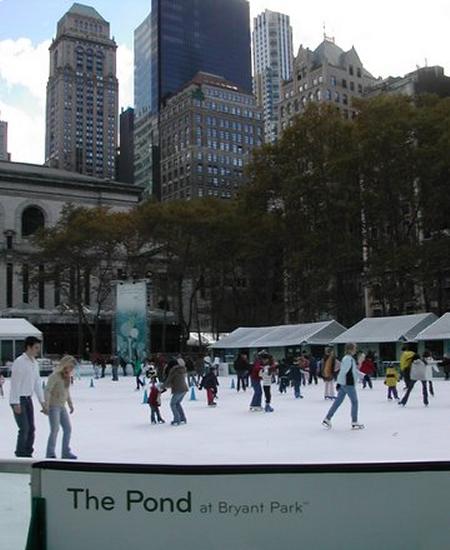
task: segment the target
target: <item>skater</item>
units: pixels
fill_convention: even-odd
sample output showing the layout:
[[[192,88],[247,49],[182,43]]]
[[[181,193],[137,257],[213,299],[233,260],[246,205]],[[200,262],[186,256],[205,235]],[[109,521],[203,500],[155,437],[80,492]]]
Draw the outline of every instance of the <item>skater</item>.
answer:
[[[424,353],[423,358],[427,366],[426,375],[426,379],[428,383],[428,389],[431,396],[434,397],[433,375],[433,371],[439,374],[439,369],[437,366],[436,362],[433,358],[431,352],[427,350]]]
[[[411,380],[410,375],[412,363],[416,354],[410,349],[408,344],[404,344],[402,348],[402,353],[400,357],[400,369],[402,377],[405,383],[405,389],[408,389],[410,380]]]
[[[140,390],[140,388],[145,386],[145,382],[141,379],[142,369],[141,362],[137,359],[136,358],[134,365],[133,370],[136,382],[136,391]]]
[[[196,372],[195,365],[191,357],[189,356],[188,356],[185,361],[188,377],[188,383],[189,387],[193,386],[197,387]]]
[[[426,407],[429,403],[428,397],[427,382],[427,366],[425,362],[421,358],[419,354],[414,354],[412,363],[409,375],[410,375],[408,387],[406,392],[401,401],[399,401],[399,405],[404,406],[407,404],[409,397],[414,386],[417,381],[420,381],[422,385],[422,390],[423,402]]]
[[[18,457],[32,457],[35,434],[34,411],[33,406],[32,395],[35,393],[41,403],[42,411],[46,411],[44,395],[41,382],[39,368],[36,358],[39,354],[41,341],[35,337],[27,337],[24,342],[25,352],[14,361],[11,368],[10,391],[10,404],[19,430],[18,433],[15,455]]]
[[[357,349],[356,344],[348,343],[345,347],[346,354],[341,363],[341,367],[337,379],[337,385],[338,393],[337,398],[332,405],[322,423],[328,430],[332,427],[331,420],[338,408],[340,407],[346,396],[348,396],[351,402],[351,410],[352,430],[363,429],[365,425],[358,423],[358,401],[356,389],[356,385],[358,378],[358,370],[355,356]]]
[[[447,354],[445,354],[441,362],[441,366],[443,367],[445,380],[448,381],[450,378],[450,356]]]
[[[172,426],[178,426],[182,424],[186,424],[187,420],[183,409],[181,403],[188,391],[188,387],[186,381],[186,375],[187,373],[184,361],[181,358],[177,359],[171,359],[166,367],[167,376],[162,386],[162,389],[171,388],[172,394],[170,405],[173,415]]]
[[[208,406],[214,407],[218,404],[215,401],[218,391],[219,382],[215,372],[214,366],[210,366],[207,373],[203,377],[198,388],[200,390],[205,389],[207,393],[207,400]]]
[[[151,413],[151,424],[164,424],[165,422],[160,413],[161,399],[161,394],[163,391],[160,384],[156,380],[156,375],[152,380],[148,399],[148,403],[150,407]]]
[[[4,376],[2,372],[0,372],[0,395],[3,399],[4,397],[4,391],[3,387],[5,382],[5,380]]]
[[[309,359],[309,376],[308,385],[311,385],[313,381],[316,386],[318,383],[318,365],[319,361],[315,357],[311,355]]]
[[[264,409],[266,413],[273,412],[274,410],[271,406],[271,387],[273,380],[274,370],[273,359],[270,355],[267,361],[263,360],[262,380],[263,388],[265,399],[265,409]]]
[[[250,411],[255,412],[263,410],[261,405],[262,403],[262,390],[261,383],[263,374],[264,364],[268,364],[269,357],[267,353],[263,351],[256,358],[252,369],[250,375],[251,384],[254,392],[250,406]]]
[[[287,389],[289,385],[290,368],[291,360],[290,358],[286,359],[282,359],[278,367],[279,387],[279,393],[287,393]]]
[[[362,385],[364,390],[368,385],[370,389],[373,389],[373,385],[372,383],[371,376],[373,376],[375,372],[375,365],[372,356],[368,353],[364,359],[361,364],[360,369],[359,369],[363,376]]]
[[[385,375],[385,379],[384,384],[388,387],[387,399],[390,400],[394,399],[396,400],[400,399],[398,397],[397,384],[400,378],[396,368],[391,363],[386,369]]]
[[[238,357],[234,362],[234,368],[236,372],[237,376],[237,392],[239,392],[241,388],[245,392],[247,388],[248,380],[248,375],[250,368],[250,364],[248,360],[248,357],[246,353],[240,353]]]
[[[120,363],[118,356],[114,355],[112,355],[110,359],[111,368],[112,376],[112,381],[119,381],[118,374]]]
[[[106,361],[105,357],[102,356],[101,359],[101,378],[105,378],[105,373],[107,365],[106,366]]]
[[[61,458],[74,460],[78,457],[70,450],[71,424],[70,420],[66,407],[67,402],[71,414],[73,415],[74,409],[70,394],[70,380],[76,361],[74,357],[66,354],[62,359],[52,375],[49,376],[45,392],[45,409],[49,418],[50,428],[50,432],[47,445],[46,458],[56,458],[56,454],[55,450],[57,437],[60,426],[63,428],[62,450]]]
[[[327,400],[327,399],[332,400],[336,399],[334,387],[334,380],[335,374],[338,369],[338,360],[336,359],[334,349],[330,347],[325,349],[325,354],[321,362],[321,374],[324,381],[324,399]]]
[[[296,357],[293,362],[292,366],[290,369],[290,375],[294,389],[294,395],[296,399],[302,399],[303,397],[301,394],[301,388],[302,378],[303,374],[301,368],[301,357]]]

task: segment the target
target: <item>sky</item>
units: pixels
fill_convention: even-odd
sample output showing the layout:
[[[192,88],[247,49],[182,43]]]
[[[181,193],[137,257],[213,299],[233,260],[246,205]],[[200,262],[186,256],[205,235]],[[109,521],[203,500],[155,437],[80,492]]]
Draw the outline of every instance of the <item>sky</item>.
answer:
[[[414,0],[382,0],[368,2],[363,0],[322,0],[318,2],[302,2],[295,0],[249,0],[252,17],[267,9],[290,14],[294,33],[294,49],[296,53],[300,44],[313,49],[322,41],[324,24],[328,36],[334,36],[338,45],[346,51],[354,45],[365,67],[376,76],[404,75],[419,66],[441,64],[450,75],[450,49],[447,36],[450,25],[450,0],[429,0],[425,2]],[[46,84],[48,76],[48,47],[55,34],[57,21],[73,4],[73,0],[0,0],[0,118],[9,122],[9,149],[15,161],[40,163],[44,162]],[[133,31],[149,12],[152,0],[86,0],[86,4],[92,5],[111,25],[111,31],[118,44],[118,73],[120,92],[120,105],[124,107],[133,105]]]

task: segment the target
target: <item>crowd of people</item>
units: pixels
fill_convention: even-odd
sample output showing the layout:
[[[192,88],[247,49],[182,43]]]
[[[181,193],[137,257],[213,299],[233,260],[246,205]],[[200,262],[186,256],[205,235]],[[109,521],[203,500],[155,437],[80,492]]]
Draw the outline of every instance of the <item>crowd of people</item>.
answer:
[[[233,365],[237,381],[235,388],[237,392],[253,391],[249,407],[250,412],[273,413],[272,394],[273,385],[282,394],[291,390],[295,399],[303,399],[302,386],[319,384],[319,379],[323,379],[324,399],[333,401],[322,423],[325,428],[331,429],[333,417],[347,396],[351,404],[351,428],[357,430],[365,428],[358,420],[358,401],[357,388],[360,383],[363,389],[373,389],[372,377],[377,376],[376,358],[372,352],[358,352],[356,344],[346,344],[344,357],[339,361],[333,347],[326,347],[321,358],[315,357],[306,351],[277,361],[265,350],[261,350],[250,360],[246,352],[240,352]],[[18,433],[15,453],[17,457],[31,457],[33,453],[35,430],[33,402],[33,394],[40,401],[42,413],[49,417],[49,433],[46,458],[56,458],[56,442],[60,427],[63,431],[61,458],[73,460],[77,458],[70,448],[71,430],[70,414],[75,410],[69,391],[77,368],[77,360],[68,354],[64,356],[48,379],[46,385],[42,384],[36,358],[39,354],[41,342],[35,336],[25,339],[25,352],[14,361],[11,370],[10,403],[18,429]],[[173,416],[171,426],[186,425],[187,419],[182,403],[191,386],[206,391],[206,399],[208,407],[216,407],[219,387],[218,371],[220,360],[205,356],[178,356],[168,359],[161,353],[152,358],[123,365],[121,359],[111,356],[109,363],[93,360],[94,372],[100,377],[104,377],[107,364],[111,366],[113,382],[118,380],[118,370],[122,365],[124,376],[131,367],[136,383],[136,391],[148,387],[147,401],[150,408],[150,424],[165,424],[160,410],[162,393],[171,391],[170,408]],[[422,356],[405,344],[400,359],[399,370],[393,363],[387,366],[384,373],[384,383],[387,389],[386,399],[398,401],[399,405],[405,407],[417,382],[421,383],[424,406],[429,406],[429,395],[434,396],[433,374],[440,371],[430,351],[425,351]],[[401,399],[397,386],[402,379],[404,383],[404,393]],[[450,362],[443,364],[446,380]],[[3,377],[0,381],[0,396],[3,396]]]

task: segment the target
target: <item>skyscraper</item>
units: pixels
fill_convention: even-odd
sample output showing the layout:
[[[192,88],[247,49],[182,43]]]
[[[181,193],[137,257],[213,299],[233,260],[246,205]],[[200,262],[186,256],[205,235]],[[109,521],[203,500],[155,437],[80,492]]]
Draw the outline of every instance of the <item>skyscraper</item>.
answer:
[[[157,178],[158,168],[157,164],[159,143],[158,129],[159,125],[158,114],[168,97],[179,92],[200,71],[216,74],[232,82],[245,92],[251,93],[252,88],[251,67],[251,50],[249,4],[246,0],[152,0],[150,14],[135,31],[135,110],[136,116],[135,157],[136,183],[145,187],[149,193],[155,194],[155,189],[159,188]]]
[[[293,62],[293,46],[292,29],[289,16],[267,10],[254,19],[254,27],[252,36],[253,44],[254,89],[258,105],[264,108],[265,138],[266,142],[271,142],[275,140],[277,135],[277,124],[278,104],[280,100],[280,94],[281,82],[291,78]]]
[[[0,120],[0,161],[10,161],[10,155],[8,152],[8,122]]]
[[[117,161],[116,180],[123,183],[134,183],[134,109],[130,107],[126,110],[122,109],[120,116],[120,133],[119,131],[120,139]]]
[[[57,34],[50,47],[50,72],[47,89],[46,138],[46,163],[50,166],[104,178],[114,179],[117,140],[118,94],[118,81],[116,77],[116,42],[110,38],[110,25],[94,8],[77,3],[58,21]]]

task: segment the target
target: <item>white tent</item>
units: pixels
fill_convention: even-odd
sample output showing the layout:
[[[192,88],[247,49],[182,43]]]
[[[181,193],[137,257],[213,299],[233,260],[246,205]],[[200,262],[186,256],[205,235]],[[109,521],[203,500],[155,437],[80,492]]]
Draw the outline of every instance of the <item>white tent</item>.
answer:
[[[42,340],[42,332],[25,319],[13,318],[0,318],[0,340],[23,340],[29,336],[34,336]]]
[[[447,340],[450,340],[450,313],[447,313],[419,333],[416,338],[417,341]]]
[[[336,321],[332,320],[330,321],[292,325],[286,325],[266,327],[241,327],[232,332],[230,335],[221,339],[211,347],[214,349],[241,349],[266,348],[278,348],[303,345],[327,345],[340,333],[345,332],[345,328]]]
[[[375,344],[397,342],[410,342],[414,341],[419,333],[434,322],[438,318],[432,313],[418,314],[401,316],[383,317],[365,318],[348,330],[337,336],[333,341],[334,344],[344,344],[349,342],[360,343],[373,343]]]

